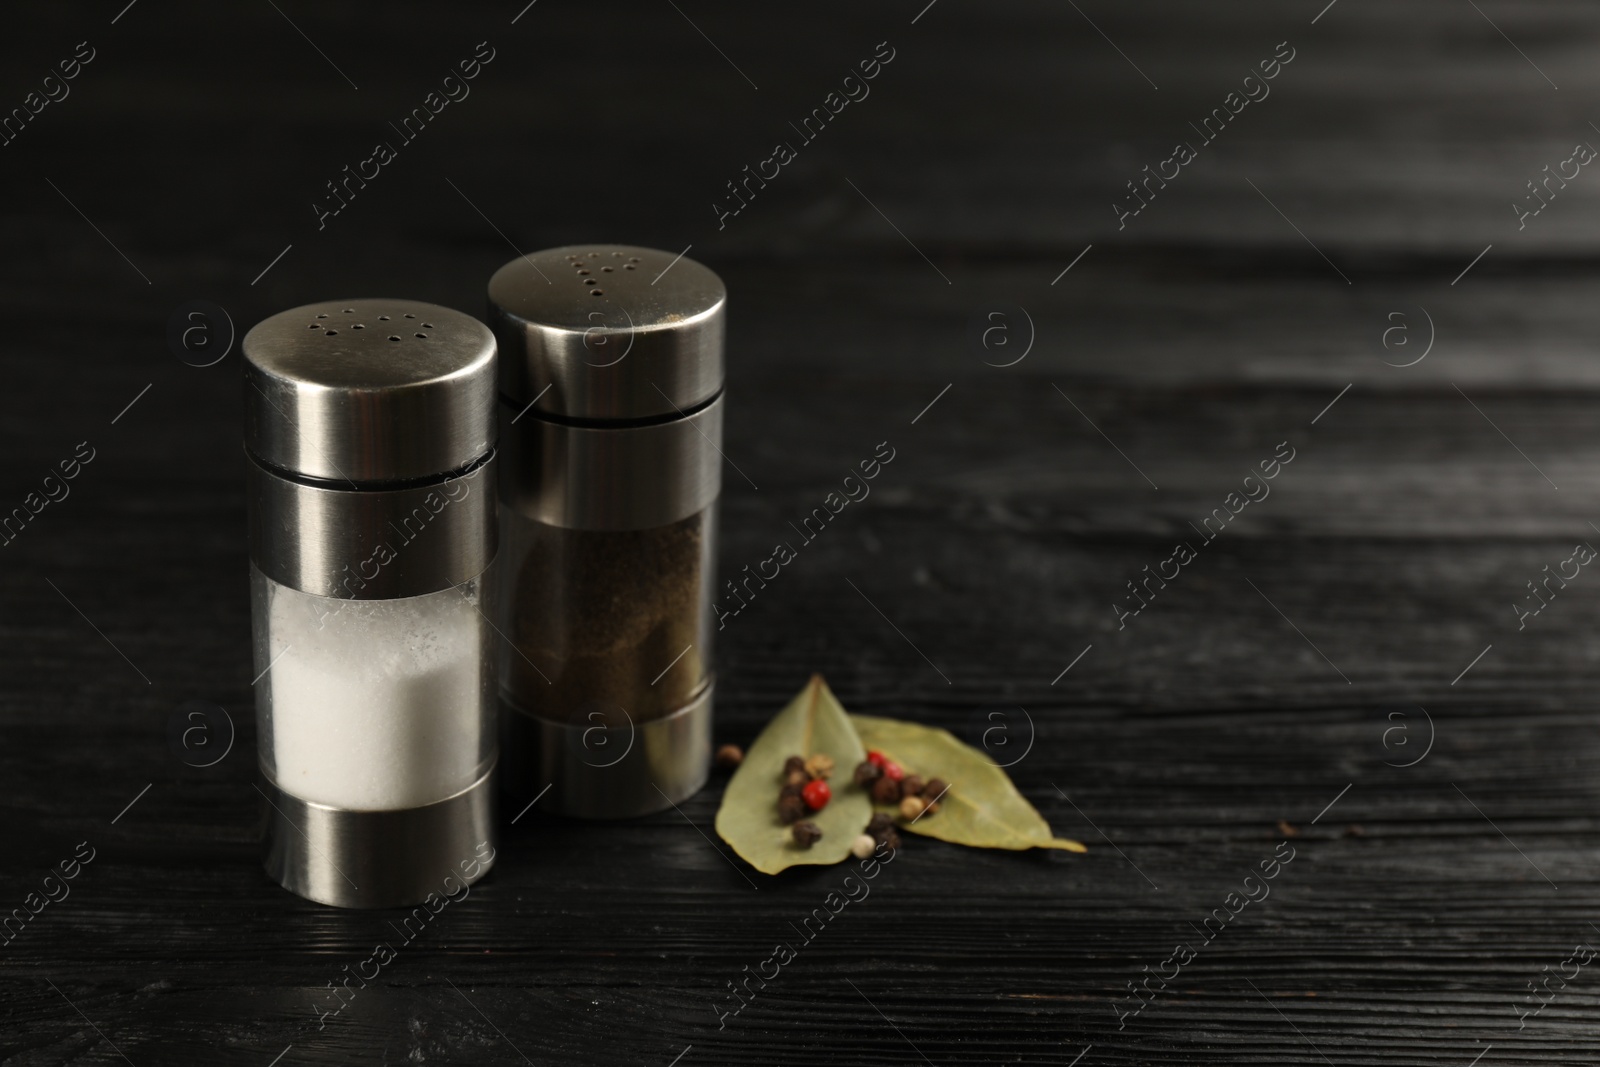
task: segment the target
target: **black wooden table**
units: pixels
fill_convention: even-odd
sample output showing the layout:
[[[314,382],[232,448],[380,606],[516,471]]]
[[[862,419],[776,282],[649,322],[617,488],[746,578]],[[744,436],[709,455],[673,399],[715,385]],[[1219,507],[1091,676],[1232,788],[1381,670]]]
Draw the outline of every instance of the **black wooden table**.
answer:
[[[778,6],[704,3],[215,4],[103,0],[6,11],[0,45],[4,370],[0,515],[38,505],[0,537],[0,916],[24,908],[0,942],[0,1062],[7,1064],[696,1064],[1593,1063],[1600,1055],[1600,902],[1595,899],[1600,579],[1582,560],[1600,540],[1600,364],[1591,357],[1600,183],[1575,145],[1597,144],[1596,10],[1575,2],[930,3]],[[390,916],[309,905],[268,882],[259,865],[236,349],[213,366],[186,366],[166,337],[191,300],[220,306],[237,332],[277,309],[338,295],[394,294],[479,311],[486,277],[517,251],[597,238],[686,250],[722,273],[732,294],[722,569],[755,561],[882,441],[897,451],[885,474],[720,634],[719,739],[744,742],[817,670],[853,711],[919,719],[1004,748],[1019,788],[1088,855],[981,853],[919,838],[736,1017],[727,992],[837,884],[838,868],[755,875],[713,837],[719,782],[676,811],[618,826],[525,817],[506,831],[495,872],[415,939],[335,1016],[327,989],[395,934]],[[172,740],[171,723],[195,700],[221,707],[238,732],[211,767]],[[407,141],[396,126],[473,56],[492,58]],[[383,140],[396,157],[337,201],[327,189]]]

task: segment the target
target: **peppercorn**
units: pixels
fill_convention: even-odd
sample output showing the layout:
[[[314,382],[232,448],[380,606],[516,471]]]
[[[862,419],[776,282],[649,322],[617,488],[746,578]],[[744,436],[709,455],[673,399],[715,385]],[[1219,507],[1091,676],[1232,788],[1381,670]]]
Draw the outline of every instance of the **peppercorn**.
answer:
[[[871,788],[874,802],[878,804],[897,804],[901,797],[901,783],[885,774],[874,782]]]
[[[876,850],[877,842],[870,834],[863,833],[852,841],[851,850],[852,855],[859,859],[868,859]]]
[[[801,784],[785,784],[780,791],[780,797],[787,796],[801,797],[804,786]]]
[[[804,768],[812,778],[821,779],[829,778],[835,766],[834,760],[826,754],[816,753],[804,762]]]
[[[802,786],[812,779],[802,766],[801,768],[786,770],[784,780],[786,785],[793,785]]]
[[[831,798],[831,790],[827,783],[819,778],[806,784],[802,790],[802,796],[805,804],[813,811],[821,809],[826,806]]]
[[[928,780],[921,793],[923,797],[931,802],[939,799],[950,788],[948,783],[941,778],[935,777]]]
[[[888,813],[878,812],[873,814],[866,828],[866,833],[876,838],[881,838],[884,833],[894,828],[893,818]]]
[[[902,818],[913,821],[923,813],[927,805],[919,796],[907,796],[900,801],[899,811]]]
[[[783,769],[785,775],[792,771],[799,770],[804,772],[805,766],[805,761],[803,757],[796,755],[792,755],[786,759]]]
[[[805,815],[808,810],[804,800],[798,795],[786,795],[781,797],[778,802],[778,809],[780,821],[786,825],[794,823]]]
[[[938,812],[941,808],[941,804],[935,801],[925,801],[924,814],[930,815]]]
[[[896,781],[901,781],[905,776],[904,769],[898,764],[892,761],[886,760],[884,764],[884,772],[887,777]]]
[[[718,767],[724,770],[734,770],[743,762],[744,752],[739,746],[731,744],[724,744],[718,748],[715,754],[715,761]]]
[[[809,849],[813,844],[823,836],[823,831],[813,821],[802,821],[794,824],[791,831],[793,839],[800,847]]]
[[[887,762],[886,758],[880,751],[874,750],[868,750],[867,755],[867,760],[881,768]]]
[[[896,829],[890,828],[879,840],[880,844],[886,846],[892,851],[897,851],[901,845],[901,838]]]
[[[902,790],[904,796],[920,796],[925,788],[925,781],[919,775],[911,774],[905,777],[902,782]]]
[[[881,766],[866,760],[859,764],[854,771],[854,781],[861,786],[869,786],[883,774]]]

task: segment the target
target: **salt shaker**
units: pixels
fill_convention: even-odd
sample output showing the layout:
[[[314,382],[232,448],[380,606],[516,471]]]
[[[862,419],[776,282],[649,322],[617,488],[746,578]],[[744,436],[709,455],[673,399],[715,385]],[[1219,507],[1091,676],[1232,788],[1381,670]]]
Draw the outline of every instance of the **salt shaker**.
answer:
[[[491,773],[496,757],[492,560],[496,554],[495,439],[496,346],[490,330],[471,316],[430,304],[384,298],[305,305],[256,324],[244,339],[245,417],[257,723],[268,873],[289,890],[314,901],[348,908],[412,905],[458,893],[487,870],[494,858]]]
[[[583,245],[551,249],[508,262],[489,281],[489,319],[501,352],[501,629],[509,644],[501,657],[504,782],[517,801],[535,799],[543,811],[593,818],[628,817],[663,809],[697,792],[709,775],[714,677],[712,659],[717,513],[722,458],[724,285],[714,272],[689,258],[637,246]]]

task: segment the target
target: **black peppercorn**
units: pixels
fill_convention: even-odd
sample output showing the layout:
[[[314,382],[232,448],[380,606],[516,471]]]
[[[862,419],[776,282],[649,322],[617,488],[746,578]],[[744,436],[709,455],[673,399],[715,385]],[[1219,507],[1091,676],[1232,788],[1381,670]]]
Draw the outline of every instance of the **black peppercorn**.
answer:
[[[896,829],[890,828],[879,840],[881,845],[885,845],[892,851],[897,851],[901,844],[901,839],[899,834]]]
[[[869,786],[883,775],[881,766],[870,761],[864,761],[854,770],[854,780],[857,785]]]
[[[875,838],[881,839],[884,833],[894,828],[894,819],[889,813],[879,812],[873,815],[864,831]]]
[[[921,793],[922,797],[930,801],[938,800],[949,788],[949,784],[942,779],[936,777],[928,780]]]
[[[804,785],[800,784],[785,784],[780,791],[780,797],[791,796],[801,797],[803,794]]]
[[[791,832],[795,843],[803,848],[809,848],[823,836],[823,831],[814,822],[808,821],[794,823]]]
[[[803,772],[805,771],[805,761],[803,757],[796,755],[791,755],[785,762],[783,770],[786,777],[790,772],[797,770]]]
[[[787,794],[779,798],[778,809],[780,820],[785,824],[791,824],[802,818],[809,810],[803,798],[796,794]]]
[[[778,817],[786,825],[801,819],[811,808],[806,808],[805,801],[797,795],[786,795],[778,798]]]
[[[920,796],[924,789],[926,783],[920,776],[912,774],[905,777],[902,781],[902,796]]]
[[[739,746],[731,744],[724,744],[717,749],[715,755],[715,761],[718,767],[725,770],[734,770],[741,764],[744,756],[743,750]]]
[[[880,804],[897,804],[901,797],[901,783],[886,775],[876,780],[871,787],[874,802]]]

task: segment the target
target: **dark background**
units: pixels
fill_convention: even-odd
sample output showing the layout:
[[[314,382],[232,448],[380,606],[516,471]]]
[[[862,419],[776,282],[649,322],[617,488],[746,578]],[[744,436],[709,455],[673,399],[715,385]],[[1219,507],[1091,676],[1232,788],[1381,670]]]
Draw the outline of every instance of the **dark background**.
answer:
[[[9,512],[85,440],[97,457],[0,555],[0,913],[11,911],[85,840],[97,858],[0,953],[0,1064],[782,1064],[1585,1063],[1600,1055],[1600,973],[1562,962],[1596,938],[1596,577],[1586,570],[1519,631],[1516,605],[1597,529],[1596,177],[1582,172],[1519,230],[1513,203],[1595,131],[1597,10],[1579,2],[977,3],[972,0],[786,5],[674,2],[383,4],[109,2],[10,6],[0,15],[0,111],[10,111],[85,39],[97,56],[0,154],[1,512]],[[498,865],[319,1032],[327,986],[391,936],[388,915],[321,908],[278,889],[260,870],[236,350],[210,368],[185,366],[165,340],[169,316],[191,299],[220,304],[237,329],[308,300],[393,294],[480,312],[486,278],[517,251],[592,239],[684,249],[722,274],[730,291],[727,455],[722,557],[725,574],[761,557],[883,440],[899,453],[875,484],[720,635],[719,739],[744,742],[818,670],[851,710],[940,723],[978,744],[987,725],[1007,723],[1018,787],[1088,855],[978,852],[919,838],[740,1015],[717,1027],[727,990],[837,884],[842,868],[755,875],[710,839],[719,781],[677,812],[615,826],[526,817],[504,835]],[[483,40],[494,62],[324,230],[310,204]],[[894,61],[724,230],[711,204],[885,40]],[[1296,460],[1124,630],[1111,605],[1286,440]],[[1124,229],[1111,205],[1286,40],[1295,60]],[[1136,1018],[1128,995],[1289,834],[1296,860]],[[187,766],[167,724],[192,699],[221,705],[239,730],[232,751],[209,769]]]

